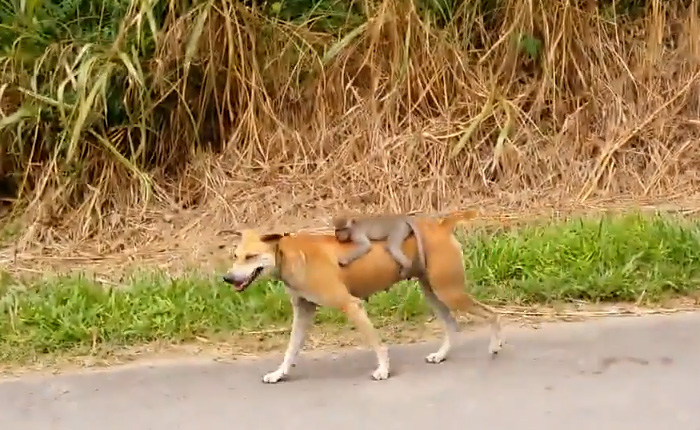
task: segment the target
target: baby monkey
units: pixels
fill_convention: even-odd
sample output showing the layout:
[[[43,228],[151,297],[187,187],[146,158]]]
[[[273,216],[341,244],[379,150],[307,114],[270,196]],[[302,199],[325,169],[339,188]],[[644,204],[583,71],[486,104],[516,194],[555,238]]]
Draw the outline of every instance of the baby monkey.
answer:
[[[401,278],[407,278],[413,262],[403,253],[401,247],[403,242],[412,232],[416,236],[417,248],[420,264],[424,265],[425,261],[422,238],[412,218],[402,214],[355,217],[340,216],[333,218],[336,239],[340,242],[352,241],[358,247],[338,259],[340,266],[346,266],[369,252],[371,248],[371,241],[383,240],[387,241],[386,251],[401,265],[400,274]]]

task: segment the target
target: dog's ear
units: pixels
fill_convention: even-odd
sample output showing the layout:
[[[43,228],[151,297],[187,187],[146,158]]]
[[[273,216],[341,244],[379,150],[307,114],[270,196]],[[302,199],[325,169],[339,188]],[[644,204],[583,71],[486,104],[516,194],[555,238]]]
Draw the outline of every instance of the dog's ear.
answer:
[[[283,237],[289,236],[291,234],[287,232],[283,232],[285,233],[271,233],[263,234],[260,236],[260,240],[265,243],[278,241]]]

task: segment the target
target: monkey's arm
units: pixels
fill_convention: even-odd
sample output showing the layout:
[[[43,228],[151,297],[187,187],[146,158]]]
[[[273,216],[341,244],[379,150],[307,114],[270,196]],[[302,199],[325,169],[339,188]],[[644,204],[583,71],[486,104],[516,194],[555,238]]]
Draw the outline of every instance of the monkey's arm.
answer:
[[[369,252],[371,248],[371,242],[368,238],[364,232],[351,232],[351,241],[357,245],[356,248],[349,252],[343,257],[339,258],[339,264],[343,266],[347,265]]]

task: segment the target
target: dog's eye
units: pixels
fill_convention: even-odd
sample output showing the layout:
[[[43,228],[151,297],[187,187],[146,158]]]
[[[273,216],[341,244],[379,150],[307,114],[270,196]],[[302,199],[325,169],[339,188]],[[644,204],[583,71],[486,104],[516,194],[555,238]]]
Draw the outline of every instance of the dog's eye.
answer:
[[[257,256],[256,254],[250,254],[245,256],[245,261],[250,261],[258,257]]]

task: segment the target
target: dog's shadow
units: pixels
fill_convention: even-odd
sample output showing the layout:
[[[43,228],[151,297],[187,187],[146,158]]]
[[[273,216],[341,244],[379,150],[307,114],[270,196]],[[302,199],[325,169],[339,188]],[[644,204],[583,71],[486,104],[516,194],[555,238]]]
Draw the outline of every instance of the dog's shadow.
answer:
[[[415,373],[425,375],[434,373],[451,372],[465,366],[482,368],[492,366],[503,360],[507,349],[507,345],[496,355],[489,354],[486,349],[486,344],[482,338],[472,341],[463,341],[453,347],[448,359],[438,364],[429,363],[424,359],[428,354],[436,351],[439,346],[438,342],[432,341],[406,345],[391,345],[389,349],[391,364],[391,375],[390,380],[396,376]],[[370,375],[377,365],[375,353],[369,349],[353,348],[347,350],[332,352],[316,352],[304,351],[300,356],[297,364],[286,379],[290,381],[301,380],[338,380],[373,381]]]

